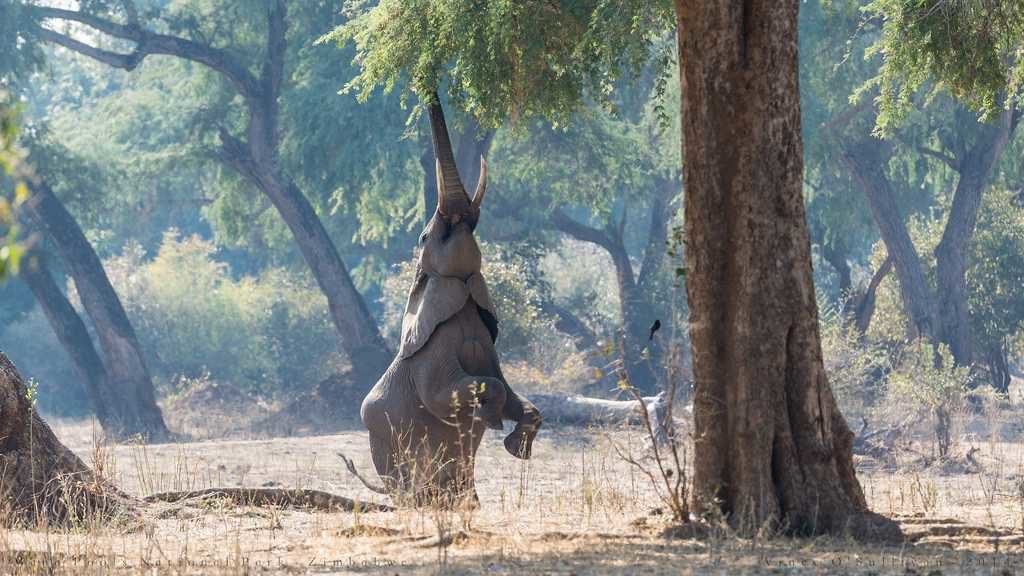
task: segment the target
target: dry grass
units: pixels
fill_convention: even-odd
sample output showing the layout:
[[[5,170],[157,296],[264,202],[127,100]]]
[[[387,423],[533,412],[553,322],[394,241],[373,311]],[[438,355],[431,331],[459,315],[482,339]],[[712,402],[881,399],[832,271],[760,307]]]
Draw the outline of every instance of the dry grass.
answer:
[[[859,461],[860,477],[874,510],[898,518],[916,541],[897,548],[866,547],[840,539],[750,541],[721,534],[699,541],[663,537],[670,520],[648,478],[617,456],[611,442],[639,445],[642,431],[543,430],[534,446],[534,459],[524,464],[505,453],[499,434],[488,433],[479,452],[477,475],[481,507],[476,512],[444,515],[427,510],[404,510],[388,513],[334,513],[243,507],[210,498],[184,505],[152,504],[144,508],[145,525],[133,531],[94,527],[74,532],[0,529],[0,574],[147,573],[173,574],[320,573],[674,574],[699,573],[906,573],[907,565],[924,574],[936,569],[947,575],[1021,571],[1024,533],[1024,444],[1004,438],[1002,422],[965,422],[961,451],[974,445],[978,470],[924,467],[911,450],[891,465]],[[148,446],[97,446],[90,423],[59,423],[54,427],[60,439],[131,494],[236,486],[310,488],[371,501],[380,499],[345,472],[334,454],[343,450],[363,471],[372,471],[365,433],[359,431],[318,437],[220,441]]]

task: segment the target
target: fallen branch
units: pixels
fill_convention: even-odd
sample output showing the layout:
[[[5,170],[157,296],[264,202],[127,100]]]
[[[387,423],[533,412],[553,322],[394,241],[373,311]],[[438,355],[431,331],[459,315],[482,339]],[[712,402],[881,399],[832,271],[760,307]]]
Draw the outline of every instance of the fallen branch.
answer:
[[[180,504],[187,504],[197,500],[216,499],[225,500],[240,506],[274,506],[284,508],[309,509],[333,512],[337,511],[382,512],[394,510],[388,505],[363,502],[317,490],[253,488],[213,488],[204,490],[167,492],[150,495],[143,500],[148,503],[165,502]]]
[[[866,455],[880,458],[890,456],[896,444],[910,422],[909,418],[896,425],[877,429],[872,431],[868,431],[869,424],[866,418],[862,418],[862,427],[854,439],[853,448],[853,453],[859,455]]]
[[[353,461],[340,452],[335,453],[345,464],[349,472],[354,476],[368,489],[374,492],[387,495],[392,493],[382,485],[373,483],[362,476],[357,470]]]

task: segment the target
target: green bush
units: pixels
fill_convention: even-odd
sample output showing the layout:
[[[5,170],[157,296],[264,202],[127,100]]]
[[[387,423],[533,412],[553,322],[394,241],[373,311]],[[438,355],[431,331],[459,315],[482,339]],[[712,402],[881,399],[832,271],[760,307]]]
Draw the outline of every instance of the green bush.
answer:
[[[183,239],[175,230],[167,232],[155,258],[146,262],[139,246],[130,244],[120,256],[108,260],[104,265],[150,358],[151,367],[171,389],[181,376],[195,378],[207,374],[215,380],[229,382],[245,390],[272,396],[293,390],[309,388],[341,367],[344,361],[323,295],[309,280],[281,269],[268,269],[256,277],[231,278],[227,265],[216,260],[216,248],[212,243],[194,236]]]
[[[871,406],[884,389],[884,376],[889,362],[886,348],[883,344],[861,337],[853,323],[841,315],[841,304],[824,304],[819,313],[820,321],[820,331],[823,359],[830,383],[842,410],[848,419],[855,420],[865,417]],[[828,301],[819,293],[818,302],[823,303]]]
[[[952,354],[945,345],[934,346],[925,339],[917,339],[902,350],[894,369],[889,376],[889,389],[893,399],[893,405],[899,405],[904,413],[932,414],[935,419],[934,427],[939,457],[945,458],[949,455],[952,443],[951,424],[952,413],[961,406],[964,395],[972,380],[971,368],[966,366],[960,367],[954,365]]]

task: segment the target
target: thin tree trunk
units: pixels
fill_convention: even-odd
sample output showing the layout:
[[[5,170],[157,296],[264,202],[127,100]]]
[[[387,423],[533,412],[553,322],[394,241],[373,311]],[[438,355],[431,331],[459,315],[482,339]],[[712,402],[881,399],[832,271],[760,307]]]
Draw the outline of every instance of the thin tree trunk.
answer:
[[[834,268],[839,280],[840,295],[844,300],[844,316],[846,316],[851,302],[853,285],[852,282],[852,270],[848,261],[846,247],[841,243],[836,244],[822,243],[822,254],[827,262]]]
[[[342,345],[351,360],[356,386],[368,389],[385,371],[393,358],[393,354],[380,334],[376,322],[354,284],[334,245],[310,203],[291,181],[282,179],[280,175],[263,173],[259,177],[256,184],[270,199],[292,232],[298,246],[321,290],[326,296],[331,317],[341,336]]]
[[[749,533],[769,522],[794,533],[850,532],[862,536],[899,534],[895,524],[870,514],[852,462],[853,435],[838,409],[823,366],[802,188],[803,166],[797,62],[797,0],[696,1],[676,0],[679,30],[686,207],[685,229],[695,393],[694,508],[700,513],[723,513],[733,525]]]
[[[40,228],[57,248],[74,282],[83,306],[93,322],[104,356],[104,362],[109,378],[110,391],[102,397],[107,402],[106,411],[110,428],[104,427],[105,432],[119,438],[140,435],[151,441],[165,440],[169,435],[160,410],[156,404],[152,380],[136,335],[116,293],[111,285],[100,260],[74,219],[55,195],[46,182],[40,180],[33,190],[33,196],[27,204],[30,213]]]
[[[464,181],[471,186],[475,186],[479,178],[480,172],[480,158],[486,158],[489,151],[495,135],[495,130],[482,129],[474,117],[469,115],[461,132],[456,153],[456,162]]]
[[[854,325],[859,334],[863,335],[867,332],[874,313],[877,296],[877,291],[881,283],[884,279],[892,270],[894,266],[894,258],[888,254],[883,263],[872,277],[864,293],[858,297],[854,310]]]
[[[112,420],[108,407],[116,403],[115,399],[110,398],[111,390],[107,373],[100,356],[94,347],[85,324],[52,277],[43,255],[38,253],[32,253],[26,265],[22,267],[19,278],[23,279],[32,292],[47,318],[55,334],[71,361],[76,373],[81,380],[92,402],[94,413],[104,430],[118,430],[118,423]]]
[[[1013,129],[1013,110],[1003,111],[997,122],[982,127],[982,131],[974,145],[963,154],[958,162],[959,177],[950,212],[941,240],[935,251],[937,265],[936,272],[939,318],[942,328],[942,341],[948,345],[955,361],[959,365],[966,366],[971,364],[973,356],[966,281],[967,259],[984,190],[988,187],[992,173],[1006,146]]]
[[[996,391],[1004,394],[1008,392],[1011,381],[1011,377],[1010,368],[1005,345],[1001,344],[997,344],[990,347],[987,353],[987,364],[989,368],[990,378],[993,386]]]
[[[656,357],[652,339],[648,340],[651,325],[656,320],[648,294],[643,293],[635,278],[632,265],[625,247],[620,228],[609,233],[612,241],[607,248],[614,264],[618,289],[623,336],[623,360],[632,385],[644,394],[655,394],[658,390],[658,379],[654,368],[660,359]]]
[[[0,352],[0,501],[10,512],[9,518],[14,525],[30,526],[37,524],[72,524],[80,526],[88,520],[132,513],[132,507],[127,498],[94,476],[85,464],[61,443],[36,412],[24,383],[14,365]]]
[[[642,352],[648,343],[647,336],[649,328],[654,321],[652,307],[638,288],[631,263],[625,248],[620,230],[610,227],[599,229],[583,225],[559,211],[552,216],[552,225],[560,231],[581,241],[593,243],[607,252],[611,258],[615,269],[622,325],[619,346],[624,369],[632,385],[646,395],[657,392],[657,378],[653,369],[654,361],[650,356],[650,349],[646,355]]]
[[[941,337],[941,325],[938,320],[938,308],[932,291],[927,282],[921,260],[910,237],[902,214],[897,205],[891,185],[885,173],[886,150],[887,144],[872,138],[843,147],[842,156],[867,199],[875,221],[888,254],[892,257],[900,288],[901,298],[916,334],[934,339]]]

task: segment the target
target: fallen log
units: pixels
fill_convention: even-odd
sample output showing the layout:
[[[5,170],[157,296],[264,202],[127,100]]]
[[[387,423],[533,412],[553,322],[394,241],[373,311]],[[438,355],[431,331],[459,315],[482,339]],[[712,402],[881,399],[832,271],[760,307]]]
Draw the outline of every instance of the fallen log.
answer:
[[[239,506],[271,506],[295,509],[308,509],[332,512],[337,511],[382,512],[393,511],[392,507],[386,505],[359,501],[349,498],[317,490],[299,489],[241,488],[211,488],[203,490],[166,492],[151,495],[143,499],[146,503],[165,502],[186,505],[195,502],[211,499],[224,500]]]
[[[603,425],[627,423],[639,425],[642,421],[642,412],[640,402],[635,399],[623,400],[611,400],[575,395],[566,396],[550,395],[532,395],[528,397],[540,411],[546,423],[557,423],[575,425]],[[640,398],[652,419],[652,424],[662,421],[669,408],[665,393],[654,396]],[[674,417],[685,416],[691,410],[690,406],[675,406]]]

